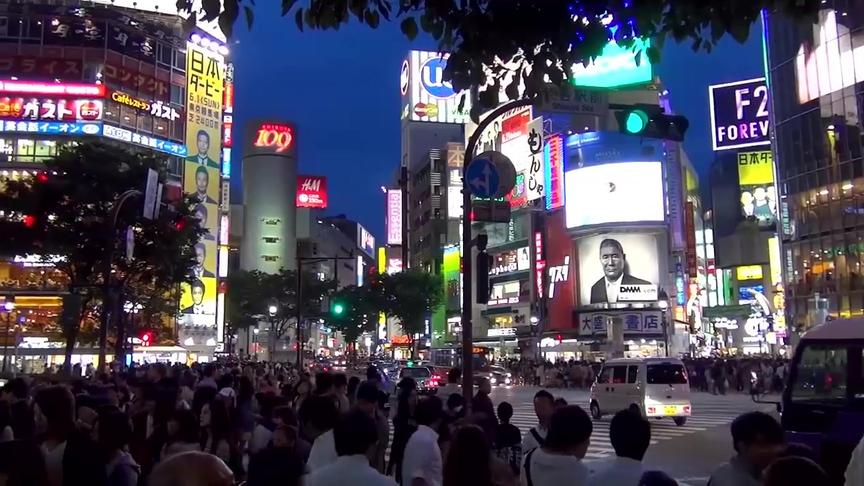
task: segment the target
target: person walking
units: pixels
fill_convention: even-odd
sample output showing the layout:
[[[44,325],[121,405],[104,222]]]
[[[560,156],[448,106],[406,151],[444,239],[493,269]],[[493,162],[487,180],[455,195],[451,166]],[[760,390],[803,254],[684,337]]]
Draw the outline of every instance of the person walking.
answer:
[[[443,417],[442,401],[434,395],[422,400],[417,403],[416,412],[417,429],[411,435],[404,449],[402,464],[402,486],[441,486],[443,481],[443,467],[441,450],[438,443],[439,437],[438,429]]]
[[[784,451],[784,434],[781,426],[773,417],[762,412],[748,412],[737,417],[731,424],[731,434],[736,455],[712,473],[708,482],[708,486],[761,486],[762,471]]]
[[[593,425],[587,413],[578,406],[570,405],[555,410],[550,419],[548,434],[542,446],[527,452],[523,461],[521,480],[521,486],[583,486],[589,484],[589,471],[582,461],[589,446]]]
[[[475,414],[482,414],[486,420],[496,420],[495,409],[491,399],[489,396],[492,390],[490,380],[486,378],[481,378],[478,386],[478,390],[472,400],[471,407],[471,411]]]
[[[495,453],[498,458],[510,465],[514,473],[518,474],[522,458],[521,434],[519,428],[510,423],[513,413],[513,408],[510,403],[503,401],[497,406],[497,411],[499,423],[496,429],[494,444]]]
[[[508,466],[494,456],[484,431],[476,425],[466,425],[456,429],[447,454],[443,472],[443,486],[515,486],[515,476]]]
[[[355,409],[342,416],[336,423],[333,429],[334,443],[338,456],[336,460],[312,472],[304,478],[304,486],[341,486],[345,484],[354,484],[367,486],[396,486],[395,481],[370,466],[367,453],[378,441],[375,421],[364,411]],[[438,405],[440,414],[440,402]]]
[[[649,422],[637,411],[626,409],[616,413],[610,422],[610,440],[616,455],[615,457],[592,465],[592,473],[591,484],[595,486],[637,486],[643,474],[642,461],[651,441],[651,427]]]
[[[538,425],[530,428],[525,433],[522,439],[522,453],[526,454],[532,450],[543,445],[545,441],[551,417],[555,409],[555,400],[551,393],[545,390],[540,390],[535,394],[533,402],[535,414],[538,420]]]
[[[107,409],[100,411],[96,425],[97,441],[100,453],[105,464],[107,486],[137,486],[141,468],[127,451],[132,432],[129,419],[124,413],[113,407]]]

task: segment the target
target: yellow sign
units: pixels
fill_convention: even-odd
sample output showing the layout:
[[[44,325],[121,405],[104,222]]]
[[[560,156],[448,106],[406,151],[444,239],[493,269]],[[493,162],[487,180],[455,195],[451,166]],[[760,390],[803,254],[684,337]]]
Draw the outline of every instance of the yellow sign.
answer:
[[[221,123],[225,68],[224,60],[220,55],[206,50],[194,43],[187,43],[187,77],[186,132],[185,137],[189,155],[184,163],[183,192],[194,196],[195,202],[193,212],[206,232],[195,247],[197,261],[193,273],[195,277],[191,284],[182,284],[180,303],[181,320],[187,325],[216,326],[218,282],[218,259],[217,240],[220,222],[219,204],[221,193]]]
[[[744,152],[738,153],[738,163],[739,185],[742,186],[769,184],[774,182],[773,169],[773,156],[771,150],[765,151]]]
[[[189,155],[187,160],[209,167],[219,169],[222,107],[225,67],[223,58],[217,54],[206,50],[190,41],[187,45],[186,75],[187,79],[187,112],[186,141]]]
[[[747,280],[755,280],[763,278],[763,273],[761,265],[748,265],[736,267],[736,277],[738,281]]]

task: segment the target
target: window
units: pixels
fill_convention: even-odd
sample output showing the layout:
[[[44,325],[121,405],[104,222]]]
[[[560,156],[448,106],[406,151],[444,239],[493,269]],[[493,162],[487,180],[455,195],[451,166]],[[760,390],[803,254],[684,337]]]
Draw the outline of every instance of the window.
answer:
[[[677,364],[657,364],[647,366],[647,384],[687,384],[687,376],[683,365]]]
[[[612,375],[613,367],[604,367],[597,379],[597,384],[608,384],[612,382]]]
[[[615,366],[611,369],[613,369],[612,383],[615,384],[622,384],[626,383],[627,370],[627,366]]]
[[[441,195],[441,186],[437,185],[433,185],[432,187],[432,191],[433,195]]]
[[[627,370],[627,383],[632,384],[637,382],[638,378],[638,371],[639,367],[638,365],[636,366],[629,366]]]
[[[847,380],[847,348],[843,346],[821,345],[806,345],[798,365],[797,375],[792,386],[791,401],[830,400],[846,400]]]

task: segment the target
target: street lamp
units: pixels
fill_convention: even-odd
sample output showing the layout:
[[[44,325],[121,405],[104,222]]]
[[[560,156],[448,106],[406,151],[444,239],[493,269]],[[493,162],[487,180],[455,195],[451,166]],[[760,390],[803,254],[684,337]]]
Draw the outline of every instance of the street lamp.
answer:
[[[268,312],[271,318],[275,317],[276,314],[278,310],[278,307],[274,304],[270,304],[268,307]]]
[[[4,350],[2,368],[2,373],[5,374],[7,370],[8,362],[9,335],[11,324],[11,314],[15,307],[14,296],[7,296],[3,305],[3,307],[6,313],[6,321],[4,343]]]
[[[663,330],[664,348],[665,354],[668,358],[669,354],[669,338],[668,334],[669,330],[668,320],[669,316],[667,311],[669,306],[668,297],[665,292],[661,290],[659,294],[658,306],[661,310],[661,314]]]

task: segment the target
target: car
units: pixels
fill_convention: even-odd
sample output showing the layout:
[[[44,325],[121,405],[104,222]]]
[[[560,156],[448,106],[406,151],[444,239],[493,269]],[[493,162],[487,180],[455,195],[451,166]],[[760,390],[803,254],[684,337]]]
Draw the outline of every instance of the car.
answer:
[[[614,359],[606,362],[591,389],[589,407],[592,416],[596,421],[606,414],[613,414],[622,409],[632,409],[649,418],[671,417],[676,425],[683,426],[692,412],[689,383],[686,369],[680,360],[672,358],[646,358],[642,359]]]
[[[503,367],[494,365],[490,365],[482,368],[474,374],[474,382],[475,386],[479,384],[479,379],[484,378],[489,380],[492,386],[508,386],[512,384],[512,374]]]
[[[439,387],[439,381],[433,374],[432,370],[428,367],[422,366],[416,367],[405,367],[399,370],[398,379],[400,382],[403,378],[410,377],[416,381],[418,393],[423,394],[436,394]]]

